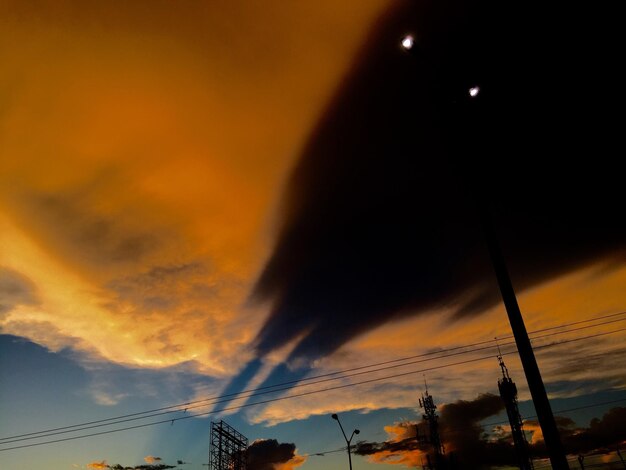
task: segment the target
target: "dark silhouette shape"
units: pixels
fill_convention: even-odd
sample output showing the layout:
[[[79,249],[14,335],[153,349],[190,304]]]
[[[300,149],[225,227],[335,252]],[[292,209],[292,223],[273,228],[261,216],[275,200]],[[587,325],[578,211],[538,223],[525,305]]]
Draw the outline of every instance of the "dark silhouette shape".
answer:
[[[519,410],[517,398],[517,388],[510,375],[500,353],[498,358],[502,373],[502,378],[498,379],[498,388],[506,409],[508,418],[511,428],[511,432],[520,470],[533,470],[534,468],[529,452],[529,446],[523,428],[523,422]]]
[[[427,441],[433,453],[434,463],[430,459],[430,454],[427,454],[428,470],[446,470],[446,466],[444,446],[439,435],[439,418],[437,414],[437,409],[433,397],[429,393],[426,385],[425,392],[419,400],[420,408],[424,409],[423,420],[427,423],[428,429],[428,436]]]
[[[331,416],[333,420],[337,421],[340,427],[343,436],[346,442],[347,446],[347,450],[349,461],[349,466],[350,470],[352,470],[351,451],[351,442],[354,436],[360,433],[360,429],[354,429],[349,439],[345,432],[337,414],[332,414]]]

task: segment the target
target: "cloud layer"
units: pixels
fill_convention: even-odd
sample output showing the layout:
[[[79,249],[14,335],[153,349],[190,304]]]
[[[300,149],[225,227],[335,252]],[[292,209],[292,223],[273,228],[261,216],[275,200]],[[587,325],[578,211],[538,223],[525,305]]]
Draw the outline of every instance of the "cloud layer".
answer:
[[[255,297],[271,305],[271,314],[255,339],[259,356],[296,340],[290,360],[314,359],[333,352],[348,341],[391,320],[437,308],[450,307],[457,318],[483,313],[500,300],[485,249],[475,198],[488,197],[516,286],[521,290],[605,257],[624,263],[626,228],[617,214],[617,181],[604,171],[608,162],[601,157],[582,168],[569,164],[566,149],[539,157],[527,151],[547,138],[543,131],[551,124],[538,118],[532,136],[518,130],[519,112],[544,98],[540,83],[529,83],[527,89],[515,91],[531,101],[509,100],[516,78],[503,74],[509,64],[500,63],[513,38],[494,23],[487,23],[480,3],[462,7],[455,2],[401,2],[384,17],[362,49],[361,57],[313,132],[292,174],[286,194],[282,225],[275,248],[255,288]],[[473,80],[483,80],[488,92],[475,103],[466,96],[467,84]],[[399,49],[398,41],[404,31],[418,31],[417,47],[410,53]],[[599,128],[594,126],[584,138],[591,142]],[[569,123],[586,117],[558,115]],[[505,33],[502,43],[487,39]],[[582,190],[588,184],[594,184],[594,192]],[[521,142],[517,148],[506,141]]]
[[[220,377],[229,376],[249,354],[246,350],[265,312],[243,305],[267,252],[278,191],[309,129],[345,69],[366,28],[388,0],[368,0],[357,11],[330,1],[318,3],[315,9],[276,2],[220,7],[194,1],[184,7],[142,1],[114,10],[93,3],[69,7],[46,1],[33,10],[21,2],[2,2],[0,36],[14,46],[2,52],[0,131],[0,193],[3,288],[12,289],[2,300],[2,332],[25,336],[54,350],[70,346],[95,359],[137,367],[163,367],[192,362],[201,372]],[[229,54],[225,54],[224,38],[229,38]],[[317,41],[330,32],[334,40]],[[269,31],[259,26],[272,23]]]
[[[455,460],[460,467],[474,470],[483,469],[516,466],[516,459],[512,443],[512,439],[507,427],[497,426],[493,429],[486,429],[480,424],[486,418],[496,415],[505,408],[500,397],[485,393],[473,400],[465,401],[458,401],[441,406],[439,416],[440,434],[448,458]],[[371,462],[400,465],[410,467],[423,465],[428,455],[433,459],[431,449],[426,439],[419,438],[428,436],[428,424],[423,420],[419,422],[403,421],[384,427],[390,438],[383,442],[358,442],[355,453],[368,457]],[[570,455],[593,454],[610,454],[626,437],[626,428],[624,418],[626,408],[612,408],[601,418],[594,418],[587,427],[576,427],[570,418],[557,416],[556,420],[566,452]],[[524,430],[531,435],[529,450],[533,459],[547,459],[547,454],[538,423],[534,420],[524,421]]]
[[[20,305],[35,305],[39,302],[36,290],[36,286],[27,278],[14,270],[5,268],[0,265],[0,316],[10,311],[14,308]]]

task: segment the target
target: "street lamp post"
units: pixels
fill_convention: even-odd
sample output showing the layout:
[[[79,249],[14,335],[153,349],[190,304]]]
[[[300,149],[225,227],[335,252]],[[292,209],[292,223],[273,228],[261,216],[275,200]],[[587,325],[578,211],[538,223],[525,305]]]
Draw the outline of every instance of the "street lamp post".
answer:
[[[536,411],[553,470],[569,470],[569,466],[549,400],[519,306],[515,292],[496,234],[489,209],[487,193],[477,192],[476,196],[487,247],[513,334],[534,406]],[[401,39],[400,44],[404,50],[411,51],[415,46],[415,40],[413,36],[407,35]],[[473,99],[477,98],[481,90],[479,86],[475,85],[468,89],[469,96]],[[507,173],[504,177],[511,177]]]
[[[351,455],[351,441],[355,434],[359,435],[360,431],[358,429],[354,429],[349,439],[347,437],[344,431],[338,416],[337,414],[332,414],[332,418],[337,421],[340,427],[342,433],[347,444],[347,448],[349,461],[349,466],[350,470],[352,470]]]

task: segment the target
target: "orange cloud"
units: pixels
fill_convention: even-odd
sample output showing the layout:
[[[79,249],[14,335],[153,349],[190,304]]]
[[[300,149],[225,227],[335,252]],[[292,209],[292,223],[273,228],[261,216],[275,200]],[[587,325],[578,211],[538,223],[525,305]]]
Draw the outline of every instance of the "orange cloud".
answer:
[[[416,450],[389,451],[385,450],[370,456],[368,456],[368,460],[373,463],[393,465],[402,465],[409,468],[423,466],[426,461],[426,453]]]
[[[398,465],[402,465],[408,467],[417,467],[424,464],[426,457],[426,453],[419,449],[414,448],[412,449],[404,449],[384,450],[372,455],[368,456],[369,460],[375,463],[380,463]],[[406,440],[417,440],[417,423],[409,422],[400,422],[383,427],[389,437],[388,442],[395,443],[399,443]]]
[[[383,443],[370,443],[364,442],[358,444],[355,453],[361,455],[365,455],[370,462],[379,464],[402,465],[408,467],[415,467],[422,466],[426,460],[427,452],[423,451],[420,447],[417,436],[418,426],[420,427],[420,434],[424,433],[423,423],[418,423],[410,421],[402,421],[384,427],[389,438]]]
[[[289,461],[282,463],[275,464],[275,470],[292,470],[303,465],[307,460],[307,456],[296,455],[289,460]]]
[[[105,460],[104,460],[100,462],[92,462],[87,464],[87,468],[93,469],[96,470],[105,470],[109,467],[108,466]]]
[[[149,464],[153,464],[161,461],[163,460],[159,457],[157,457],[151,456],[150,455],[145,457],[144,456],[144,461]]]
[[[218,6],[194,1],[183,7],[139,1],[114,10],[89,3],[70,9],[55,2],[43,2],[35,12],[21,1],[3,2],[0,17],[0,39],[13,45],[0,51],[3,112],[0,139],[3,143],[0,158],[0,234],[3,250],[0,266],[33,281],[41,304],[21,303],[0,324],[4,333],[22,335],[54,350],[70,345],[97,358],[138,367],[166,367],[185,362],[208,374],[225,376],[238,367],[264,313],[244,308],[245,299],[266,256],[275,207],[285,177],[317,117],[339,83],[369,26],[390,0],[367,0],[357,10],[325,0],[312,9],[299,5],[274,2],[215,10]],[[317,40],[329,27],[339,35],[331,42]],[[224,37],[231,38],[228,54],[224,54]],[[35,326],[48,323],[55,335]],[[271,19],[272,29],[258,27]]]

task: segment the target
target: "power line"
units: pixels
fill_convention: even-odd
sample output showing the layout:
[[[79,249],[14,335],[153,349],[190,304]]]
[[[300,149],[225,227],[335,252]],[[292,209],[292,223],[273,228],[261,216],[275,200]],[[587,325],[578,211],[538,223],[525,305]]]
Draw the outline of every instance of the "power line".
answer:
[[[287,390],[350,377],[414,364],[489,349],[494,347],[495,340],[487,340],[460,346],[452,347],[392,360],[317,375],[298,380],[289,381],[234,393],[226,394],[145,411],[122,415],[114,417],[17,435],[9,436],[0,438],[1,444],[29,439],[34,439],[99,427],[164,415],[217,404],[234,399],[250,398],[255,396]],[[531,334],[563,328],[574,325],[596,322],[600,320],[626,315],[625,311],[533,331]],[[548,334],[533,336],[533,340],[623,321],[626,321],[626,317],[567,330],[563,330]],[[431,358],[406,362],[408,360],[427,357],[447,352],[479,346],[486,344],[492,344],[488,346]],[[387,365],[396,364],[391,366],[350,374],[346,373]],[[501,344],[505,346],[515,343],[509,342]],[[514,337],[510,335],[500,338],[505,339]]]
[[[118,432],[162,424],[198,417],[205,416],[215,413],[220,413],[226,411],[237,410],[248,407],[259,405],[305,396],[346,388],[369,383],[402,377],[418,373],[422,373],[454,366],[467,364],[494,358],[490,355],[458,362],[417,370],[410,371],[361,381],[348,384],[344,384],[282,397],[278,397],[251,403],[247,403],[224,408],[207,412],[192,414],[176,418],[147,423],[88,434],[63,438],[36,443],[24,444],[16,446],[0,449],[0,452],[49,444],[68,441]],[[535,349],[542,349],[564,344],[596,337],[604,336],[626,330],[626,328],[619,329],[571,339],[535,347]],[[518,351],[512,350],[501,355],[509,355]]]
[[[569,323],[551,327],[535,330],[528,333],[533,334],[535,333],[557,329],[566,326],[572,326],[578,324],[593,322],[602,319],[610,318],[618,316],[626,315],[626,311],[618,312],[617,313],[609,314],[592,318]],[[513,338],[513,334],[508,336],[502,338]]]
[[[305,383],[298,383],[280,388],[276,385],[272,386],[274,390],[252,390],[252,392],[245,395],[241,392],[236,399],[248,398],[291,389],[304,387],[326,382],[382,371],[414,364],[466,354],[494,348],[494,345],[453,353],[436,357],[416,360],[399,364],[390,365],[374,369],[346,374],[334,377],[328,377],[318,380]],[[75,425],[70,429],[57,428],[51,432],[42,431],[19,436],[14,436],[11,438],[4,438],[1,444],[5,444],[27,440],[38,439],[55,435],[64,434],[102,427],[164,415],[174,412],[180,412],[181,410],[172,411],[158,412],[138,416],[117,419],[111,422],[95,424],[88,423],[81,425]],[[186,407],[183,411],[214,405],[233,400],[227,396],[209,398],[189,403],[196,403]],[[588,328],[589,327],[580,327],[570,330],[564,331],[537,336],[536,338],[542,338],[577,330]],[[501,346],[505,346],[514,344],[514,342],[502,343]],[[365,367],[357,367],[352,370],[362,369]]]
[[[593,407],[602,406],[618,403],[626,401],[626,398],[617,399],[601,402],[571,408],[555,411],[555,413],[567,413],[584,409],[593,408]],[[495,422],[485,423],[480,426],[486,427],[509,423],[509,420],[504,420]],[[538,417],[535,415],[531,415],[524,418],[524,420],[532,419]]]
[[[228,395],[237,395],[236,399],[250,398],[271,393],[309,386],[327,382],[391,369],[424,362],[477,352],[488,349],[493,349],[495,346],[487,346],[436,357],[418,360],[352,373],[334,377],[326,378],[307,383],[298,383],[280,388],[276,385],[272,386],[274,390],[265,390],[261,391],[251,390],[255,393],[243,394],[247,392],[242,392],[238,394],[232,394],[199,400],[192,405],[186,407],[182,412],[186,412],[191,409],[201,408],[233,400]],[[27,435],[14,436],[11,438],[3,438],[3,444],[52,436],[117,424],[159,416],[175,412],[180,412],[181,410],[157,412],[138,417],[120,418],[112,422],[89,425],[75,425],[70,429],[58,428],[52,432],[43,432],[31,433]],[[504,346],[514,344],[512,341],[501,345]]]

